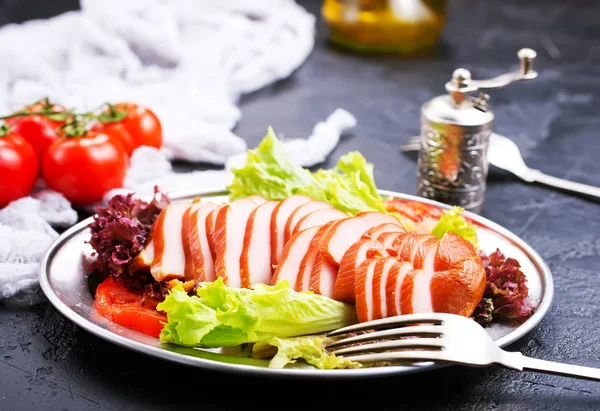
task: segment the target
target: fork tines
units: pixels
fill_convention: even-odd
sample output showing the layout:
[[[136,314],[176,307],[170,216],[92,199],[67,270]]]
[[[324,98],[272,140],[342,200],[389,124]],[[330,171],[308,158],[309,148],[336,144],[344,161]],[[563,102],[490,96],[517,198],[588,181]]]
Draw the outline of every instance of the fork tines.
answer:
[[[420,359],[423,354],[418,354],[418,351],[429,351],[428,358],[432,352],[443,350],[443,343],[442,339],[444,318],[438,314],[411,314],[386,318],[362,323],[342,328],[329,333],[327,337],[344,337],[327,343],[327,347],[334,355],[343,355],[355,360],[373,362],[381,360],[403,360],[414,361]],[[356,355],[361,353],[369,353],[366,355]]]
[[[439,325],[443,323],[444,316],[438,313],[425,313],[421,314],[410,314],[388,317],[381,319],[364,322],[334,330],[327,334],[328,337],[338,336],[340,335],[360,332],[370,330],[376,330],[387,329],[411,325],[432,324]]]
[[[411,138],[405,143],[401,146],[401,151],[415,151],[419,150],[421,146],[420,137],[421,136],[416,136]]]
[[[330,352],[336,355],[344,355],[371,352],[406,350],[416,350],[420,349],[438,351],[443,348],[443,344],[440,338],[407,338],[409,339],[392,340],[356,345],[352,345],[342,348],[331,350]]]
[[[359,344],[379,340],[387,340],[399,338],[414,338],[424,336],[432,336],[437,337],[441,335],[440,327],[435,325],[424,325],[420,326],[410,326],[393,329],[378,331],[367,332],[362,334],[354,335],[341,339],[332,342],[327,345],[330,348],[344,346],[344,345]]]

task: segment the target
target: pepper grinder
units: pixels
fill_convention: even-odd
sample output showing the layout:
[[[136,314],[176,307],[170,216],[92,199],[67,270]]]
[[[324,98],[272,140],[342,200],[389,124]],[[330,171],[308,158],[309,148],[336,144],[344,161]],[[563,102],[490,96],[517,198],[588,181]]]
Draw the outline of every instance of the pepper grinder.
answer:
[[[417,195],[451,205],[457,205],[468,211],[480,214],[484,201],[488,171],[487,152],[495,114],[488,103],[489,97],[484,90],[500,88],[517,81],[533,79],[537,77],[537,72],[533,70],[533,61],[537,53],[530,48],[519,49],[520,70],[485,80],[473,80],[469,71],[461,67],[454,71],[451,80],[445,86],[448,94],[437,96],[423,104],[421,111],[421,122],[420,145],[417,168]],[[478,96],[470,96],[474,92],[479,92]]]

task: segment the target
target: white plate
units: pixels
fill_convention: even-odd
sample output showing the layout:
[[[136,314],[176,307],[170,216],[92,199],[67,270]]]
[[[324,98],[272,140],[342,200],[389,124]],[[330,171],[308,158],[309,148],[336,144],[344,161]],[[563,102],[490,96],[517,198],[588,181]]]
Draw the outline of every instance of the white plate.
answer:
[[[42,262],[40,274],[41,287],[52,304],[66,317],[84,329],[104,339],[127,348],[141,352],[157,358],[213,370],[250,375],[254,374],[306,378],[350,378],[395,375],[430,370],[440,366],[431,364],[415,366],[393,366],[340,370],[321,370],[298,364],[282,369],[268,368],[268,361],[242,357],[233,349],[204,349],[183,347],[162,343],[157,339],[115,324],[101,317],[93,307],[93,296],[84,262],[91,249],[86,243],[90,234],[87,227],[93,218],[88,218],[66,231],[51,245]],[[539,303],[535,313],[519,326],[495,324],[487,329],[498,345],[503,347],[521,338],[538,325],[550,308],[553,296],[553,281],[551,273],[543,259],[525,242],[504,228],[476,214],[464,212],[479,225],[478,233],[480,248],[487,253],[500,249],[505,255],[518,260],[527,279],[531,298]],[[174,202],[199,197],[217,202],[227,201],[227,194],[223,189],[169,196]],[[410,195],[380,190],[381,195],[411,200],[434,205],[447,209],[447,205]]]

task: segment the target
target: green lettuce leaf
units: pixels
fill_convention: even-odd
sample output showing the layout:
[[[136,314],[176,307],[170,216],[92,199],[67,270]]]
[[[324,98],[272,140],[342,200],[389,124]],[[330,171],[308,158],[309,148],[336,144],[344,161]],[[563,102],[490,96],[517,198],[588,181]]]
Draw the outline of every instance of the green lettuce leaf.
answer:
[[[462,215],[464,209],[458,206],[454,206],[451,210],[445,210],[437,223],[431,231],[431,234],[441,239],[446,232],[450,231],[455,233],[473,244],[477,250],[479,248],[476,228],[473,224],[468,222]]]
[[[273,356],[269,363],[269,368],[283,368],[288,364],[295,363],[297,359],[302,359],[309,364],[321,369],[332,369],[361,368],[361,364],[329,353],[324,349],[325,338],[320,336],[303,336],[299,337],[285,338],[274,337],[267,341],[263,341],[253,345],[253,356],[261,358],[266,356]],[[272,348],[276,346],[276,353],[272,355]]]
[[[180,284],[173,288],[157,309],[166,312],[168,320],[160,334],[161,342],[188,346],[225,347],[268,340],[274,337],[289,337],[320,333],[357,322],[354,307],[311,292],[295,292],[285,280],[273,286],[258,284],[252,289],[228,287],[224,285],[222,278],[210,283],[201,283],[198,287],[197,296],[189,296]]]
[[[253,150],[248,150],[245,167],[233,169],[234,178],[231,184],[227,187],[231,200],[257,194],[262,195],[269,200],[282,200],[296,193],[300,190],[311,193],[311,197],[315,197],[319,200],[325,200],[324,193],[317,187],[317,183],[310,171],[299,166],[289,157],[280,141],[276,137],[274,131],[269,127],[267,134],[258,146]]]
[[[373,165],[367,162],[363,155],[355,150],[346,154],[340,158],[336,167],[328,170],[321,169],[313,174],[318,183],[322,188],[325,194],[325,200],[333,205],[338,209],[345,211],[353,215],[360,211],[375,211],[386,212],[384,201],[378,193],[374,180],[373,169]],[[310,196],[310,192],[305,194]]]
[[[327,201],[338,209],[353,215],[360,211],[379,211],[386,212],[383,200],[378,193],[374,180],[373,165],[367,162],[363,155],[356,151],[350,152],[340,158],[336,167],[326,170],[320,169],[314,173],[296,164],[289,156],[271,128],[269,127],[267,134],[257,148],[248,151],[246,163],[243,167],[231,169],[234,176],[232,182],[227,188],[230,194],[230,200],[255,195],[261,195],[270,200],[282,200],[294,194],[304,194],[316,200]]]

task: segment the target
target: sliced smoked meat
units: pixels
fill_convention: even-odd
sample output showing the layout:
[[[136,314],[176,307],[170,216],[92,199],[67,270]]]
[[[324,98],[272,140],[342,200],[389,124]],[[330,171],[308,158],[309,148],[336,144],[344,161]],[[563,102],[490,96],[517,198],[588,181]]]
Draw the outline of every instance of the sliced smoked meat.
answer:
[[[270,284],[273,271],[271,263],[271,235],[270,222],[273,211],[280,202],[274,201],[269,201],[255,208],[249,216],[243,241],[243,245],[240,260],[241,287],[250,288],[257,283]]]
[[[232,287],[241,287],[242,282],[240,272],[240,262],[247,222],[249,217],[253,210],[261,204],[266,203],[265,199],[259,196],[253,196],[236,200],[219,209],[217,216],[214,234],[215,246],[215,270],[216,276],[222,278],[225,284]]]
[[[284,243],[288,241],[291,237],[293,233],[295,227],[298,222],[305,216],[315,211],[322,209],[334,209],[333,205],[329,203],[322,201],[312,200],[299,206],[291,213],[286,223],[284,230]]]
[[[271,232],[271,264],[275,267],[278,263],[281,257],[285,243],[285,226],[291,214],[301,205],[312,200],[310,197],[302,195],[292,195],[285,199],[280,201],[273,211],[270,224]]]
[[[401,307],[401,288],[405,277],[407,273],[413,270],[413,265],[409,262],[404,262],[398,261],[398,264],[393,267],[388,275],[386,283],[387,312],[388,316],[394,316],[402,314]]]
[[[373,277],[375,273],[375,266],[379,259],[370,259],[364,261],[359,267],[356,274],[356,292],[356,303],[355,303],[357,315],[359,322],[373,321],[374,315]]]
[[[368,231],[361,237],[365,239],[378,240],[379,235],[386,233],[405,233],[405,230],[396,223],[383,223],[368,230]]]
[[[359,213],[353,217],[339,221],[328,233],[321,245],[321,252],[325,260],[335,267],[339,269],[340,262],[346,251],[366,233],[371,229],[382,224],[387,223],[397,224],[402,229],[400,221],[393,216],[388,214],[377,212],[365,212]]]
[[[340,265],[335,284],[333,298],[337,300],[351,304],[355,304],[355,277],[359,266],[367,259],[382,256],[382,252],[387,255],[382,248],[380,242],[367,239],[361,239],[353,244],[345,253],[341,260]]]
[[[298,221],[293,230],[292,235],[299,231],[315,226],[321,226],[332,221],[337,221],[345,218],[349,218],[349,215],[341,211],[334,208],[322,208],[324,209],[319,209],[308,214],[303,217]]]
[[[295,286],[295,291],[309,291],[310,289],[312,272],[317,255],[319,252],[319,244],[323,237],[337,220],[325,224],[319,228],[311,241],[308,252],[306,253],[301,262],[298,275]]]
[[[295,287],[300,270],[300,266],[303,259],[310,249],[311,242],[318,231],[320,227],[312,227],[295,234],[285,246],[283,252],[280,263],[277,266],[273,274],[271,281],[273,285],[283,280],[287,280],[291,287]]]
[[[333,298],[336,276],[337,278],[338,269],[333,266],[326,261],[325,260],[320,252],[317,252],[311,273],[309,290],[317,294]]]
[[[192,204],[185,212],[183,216],[182,227],[182,239],[184,248],[185,262],[185,281],[192,280],[196,282],[214,281],[215,277],[214,263],[206,231],[206,218],[217,205],[211,202],[198,202]]]
[[[372,290],[373,296],[373,319],[379,319],[387,317],[387,292],[386,294],[387,279],[395,263],[398,267],[400,263],[395,257],[384,257],[378,259],[374,269]]]
[[[150,272],[155,280],[159,282],[175,279],[185,279],[185,257],[182,238],[182,224],[183,216],[186,211],[191,205],[191,203],[176,202],[168,205],[161,213],[155,223],[153,238],[154,256],[150,268]]]

